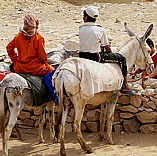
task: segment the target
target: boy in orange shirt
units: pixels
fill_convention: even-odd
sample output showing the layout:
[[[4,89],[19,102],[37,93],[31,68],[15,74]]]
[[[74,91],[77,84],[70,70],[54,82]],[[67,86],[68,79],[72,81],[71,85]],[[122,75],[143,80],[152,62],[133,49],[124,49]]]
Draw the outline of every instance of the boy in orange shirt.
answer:
[[[32,14],[26,14],[24,18],[24,25],[22,29],[20,29],[20,31],[6,47],[8,55],[13,63],[12,66],[12,72],[18,73],[21,74],[27,74],[37,76],[42,76],[43,78],[42,80],[46,88],[49,92],[52,99],[57,105],[58,103],[58,98],[55,93],[54,91],[55,89],[52,85],[51,78],[52,80],[52,75],[55,71],[54,67],[48,64],[47,56],[45,51],[44,48],[44,38],[37,32],[39,24],[39,20]],[[16,47],[17,51],[16,53],[15,49]]]
[[[44,49],[44,38],[37,32],[39,24],[39,20],[32,14],[26,14],[24,18],[24,25],[22,29],[20,29],[20,31],[6,47],[8,55],[13,63],[13,72],[20,73],[18,74],[22,73],[40,76],[44,76],[45,75],[51,71],[55,69],[54,68],[48,64],[48,62],[45,50]],[[16,47],[17,51],[16,53],[15,49]]]

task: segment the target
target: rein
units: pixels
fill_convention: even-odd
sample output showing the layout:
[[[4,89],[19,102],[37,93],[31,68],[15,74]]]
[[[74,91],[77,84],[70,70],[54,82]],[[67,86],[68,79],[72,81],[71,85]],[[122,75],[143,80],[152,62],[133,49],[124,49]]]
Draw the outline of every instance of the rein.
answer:
[[[135,82],[140,80],[141,79],[143,78],[141,76],[140,78],[132,80],[128,80],[128,82]]]
[[[145,54],[143,49],[141,43],[137,37],[136,38],[139,43],[145,58],[145,64],[146,64],[145,68],[142,73],[141,77],[136,80],[133,81],[133,80],[127,82],[135,82],[140,80],[141,78],[142,80],[142,88],[145,89],[146,89],[147,85],[145,84],[144,83],[144,76],[148,74],[147,73],[146,70],[149,64],[148,65],[148,61],[146,55],[147,54]]]
[[[147,68],[149,64],[148,65],[148,61],[146,55],[147,54],[145,54],[143,49],[141,43],[137,37],[136,38],[139,43],[143,53],[145,58],[145,63],[146,65],[144,70],[145,72]]]

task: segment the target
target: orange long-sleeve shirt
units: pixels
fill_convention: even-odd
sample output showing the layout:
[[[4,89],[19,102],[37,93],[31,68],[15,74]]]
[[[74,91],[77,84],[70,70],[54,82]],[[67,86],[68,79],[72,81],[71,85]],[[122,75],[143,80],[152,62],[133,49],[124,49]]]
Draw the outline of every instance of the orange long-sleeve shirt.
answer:
[[[14,71],[17,73],[25,73],[33,75],[43,76],[50,72],[50,71],[54,70],[54,68],[48,64],[46,53],[44,49],[44,39],[41,35],[37,33],[30,38],[28,39],[21,33],[23,32],[19,32],[14,38],[7,46],[6,48],[9,56],[14,65]],[[16,51],[14,50],[17,49]]]

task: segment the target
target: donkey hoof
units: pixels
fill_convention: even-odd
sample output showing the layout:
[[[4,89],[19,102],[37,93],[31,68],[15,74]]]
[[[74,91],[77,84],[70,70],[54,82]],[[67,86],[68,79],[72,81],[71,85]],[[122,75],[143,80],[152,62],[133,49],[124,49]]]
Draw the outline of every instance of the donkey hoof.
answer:
[[[99,134],[99,141],[102,142],[104,138],[103,136]]]
[[[60,155],[62,156],[66,156],[66,154],[65,150],[60,150]]]
[[[45,143],[45,140],[40,140],[36,143],[39,144]]]
[[[112,141],[108,141],[108,144],[112,145],[116,144]]]
[[[93,153],[93,152],[92,148],[89,147],[88,146],[86,151],[88,155],[89,154]]]
[[[92,148],[91,150],[87,150],[87,154],[89,154],[93,153],[93,152]]]

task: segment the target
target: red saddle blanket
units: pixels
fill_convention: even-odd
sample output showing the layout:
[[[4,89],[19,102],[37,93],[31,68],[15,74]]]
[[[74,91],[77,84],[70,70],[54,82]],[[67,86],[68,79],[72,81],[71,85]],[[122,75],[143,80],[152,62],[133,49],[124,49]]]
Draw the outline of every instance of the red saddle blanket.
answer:
[[[2,81],[5,76],[10,73],[12,72],[5,70],[0,70],[0,81]]]

